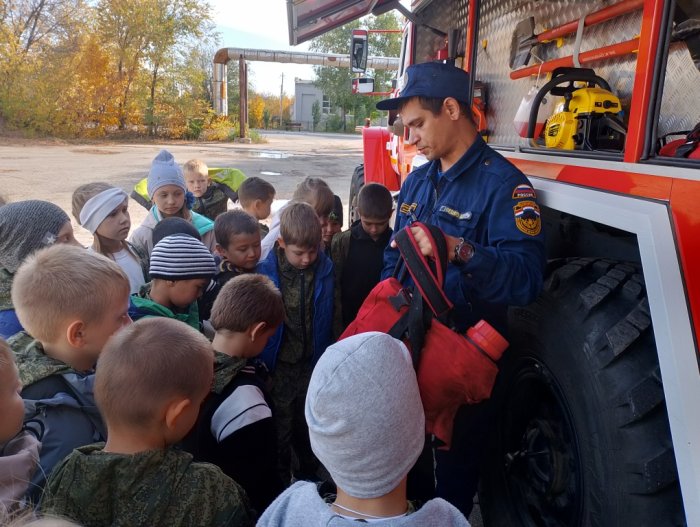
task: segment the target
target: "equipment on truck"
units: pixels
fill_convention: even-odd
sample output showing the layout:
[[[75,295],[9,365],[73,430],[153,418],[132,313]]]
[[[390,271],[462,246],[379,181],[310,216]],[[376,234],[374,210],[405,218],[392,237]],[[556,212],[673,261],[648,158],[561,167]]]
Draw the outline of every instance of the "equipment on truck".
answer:
[[[544,131],[545,147],[572,150],[598,150],[623,151],[626,134],[626,128],[619,118],[622,107],[619,98],[612,93],[607,82],[595,74],[592,69],[569,68],[558,68],[552,74],[552,79],[541,88],[533,100],[528,125],[527,138],[534,138],[536,124],[540,103],[547,94],[563,97],[563,102],[559,104],[546,123]]]

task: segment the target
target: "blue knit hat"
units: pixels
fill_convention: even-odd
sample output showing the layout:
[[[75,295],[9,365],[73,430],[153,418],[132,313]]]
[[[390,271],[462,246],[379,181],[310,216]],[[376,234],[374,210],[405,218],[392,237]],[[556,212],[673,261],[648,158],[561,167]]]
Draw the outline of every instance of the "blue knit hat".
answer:
[[[147,181],[147,188],[148,194],[151,199],[157,190],[166,185],[175,185],[181,187],[186,193],[187,189],[181,167],[176,163],[172,154],[163,148],[153,161],[149,173]]]

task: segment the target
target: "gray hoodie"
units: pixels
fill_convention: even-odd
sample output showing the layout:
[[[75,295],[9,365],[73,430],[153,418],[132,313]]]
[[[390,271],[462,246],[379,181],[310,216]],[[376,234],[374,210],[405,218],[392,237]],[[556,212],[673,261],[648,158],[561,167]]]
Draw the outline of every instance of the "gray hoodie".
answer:
[[[329,504],[320,496],[314,483],[306,482],[297,482],[280,495],[265,511],[257,523],[257,527],[356,527],[358,523],[335,514],[330,508]],[[430,527],[469,527],[469,523],[456,508],[440,498],[436,498],[427,502],[420,509],[413,513],[399,518],[375,523],[382,527],[407,527],[411,526]]]

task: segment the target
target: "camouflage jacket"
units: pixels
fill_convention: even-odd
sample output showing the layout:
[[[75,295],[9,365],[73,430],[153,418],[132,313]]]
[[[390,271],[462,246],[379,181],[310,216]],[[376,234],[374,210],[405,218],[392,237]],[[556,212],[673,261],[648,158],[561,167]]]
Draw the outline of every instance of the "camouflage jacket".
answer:
[[[283,250],[276,248],[270,252],[266,258],[258,264],[257,272],[268,276],[282,292],[286,314],[286,320],[269,340],[260,358],[273,375],[277,359],[290,363],[305,362],[312,366],[331,343],[333,315],[333,267],[329,258],[321,252],[313,266],[302,272],[292,267],[285,259]]]
[[[244,526],[253,525],[254,520],[245,491],[217,467],[206,463],[195,463],[190,454],[172,448],[142,452],[131,455],[104,452],[102,443],[78,448],[56,467],[48,482],[41,506],[42,512],[64,516],[83,525],[94,527],[109,526]]]
[[[14,275],[4,268],[0,268],[0,310],[4,310],[13,309],[13,304],[11,298],[11,291],[13,279]]]
[[[238,198],[237,192],[232,190],[228,186],[212,181],[209,187],[203,196],[195,198],[192,210],[200,214],[205,216],[213,221],[221,213],[226,212],[228,205],[229,198],[232,202],[236,202]]]

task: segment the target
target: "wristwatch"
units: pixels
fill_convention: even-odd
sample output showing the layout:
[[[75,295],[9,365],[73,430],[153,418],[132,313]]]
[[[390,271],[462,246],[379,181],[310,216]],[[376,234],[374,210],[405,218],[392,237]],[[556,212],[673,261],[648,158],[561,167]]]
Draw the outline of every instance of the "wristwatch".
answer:
[[[457,245],[455,246],[453,263],[460,265],[467,264],[471,259],[474,255],[475,251],[474,247],[468,242],[464,240],[461,236]]]

